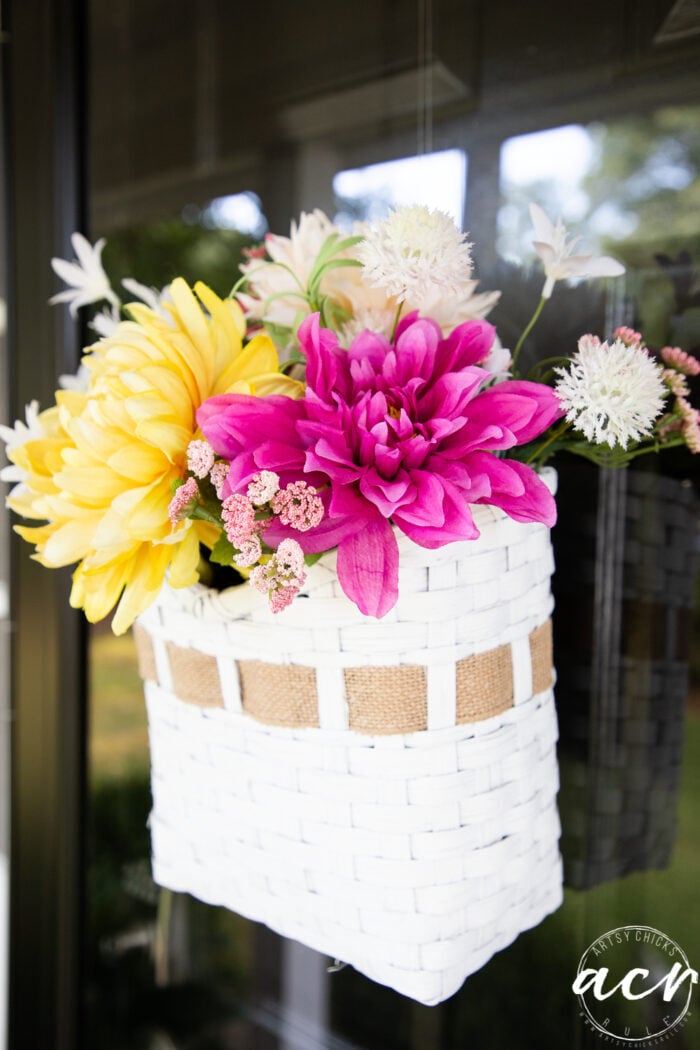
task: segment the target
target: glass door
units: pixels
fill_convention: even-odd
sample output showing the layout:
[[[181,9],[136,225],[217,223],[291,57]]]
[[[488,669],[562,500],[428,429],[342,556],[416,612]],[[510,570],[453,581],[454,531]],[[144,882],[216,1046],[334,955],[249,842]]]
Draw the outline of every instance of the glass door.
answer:
[[[445,211],[470,235],[479,294],[500,293],[483,302],[504,346],[513,348],[538,302],[542,281],[527,208],[532,201],[582,234],[587,251],[621,259],[625,278],[558,287],[523,353],[526,368],[573,349],[584,332],[610,333],[622,323],[641,329],[650,346],[699,351],[700,22],[694,5],[668,1],[616,6],[597,1],[559,13],[543,2],[445,0],[239,5],[203,0],[196,4],[87,0],[84,12],[87,116],[86,236],[106,239],[102,262],[123,301],[123,278],[134,278],[157,294],[176,276],[202,281],[226,297],[251,253],[268,232],[285,235],[300,214],[319,208],[340,225],[383,217],[395,205],[419,203]],[[84,977],[80,1006],[84,1045],[105,1050],[263,1050],[267,1049],[457,1050],[468,1045],[517,1048],[597,1047],[604,1039],[571,989],[586,950],[614,931],[652,928],[682,947],[692,966],[700,967],[700,934],[693,921],[700,870],[698,832],[700,720],[696,586],[698,469],[687,450],[657,464],[613,473],[560,455],[554,617],[565,895],[563,906],[472,975],[457,994],[437,1007],[422,1006],[234,912],[155,885],[151,874],[148,820],[152,805],[148,728],[134,634],[113,635],[107,622],[89,628],[85,801]],[[700,1040],[697,1013],[690,1011],[669,1045],[688,1049]],[[650,1012],[629,1012],[630,1033],[652,1022]]]

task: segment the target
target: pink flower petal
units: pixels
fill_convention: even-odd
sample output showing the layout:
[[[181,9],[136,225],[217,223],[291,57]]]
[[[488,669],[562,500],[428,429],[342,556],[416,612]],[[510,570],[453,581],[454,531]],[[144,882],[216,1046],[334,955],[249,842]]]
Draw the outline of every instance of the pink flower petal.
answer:
[[[365,522],[361,529],[343,539],[338,546],[337,563],[338,577],[344,592],[358,607],[364,615],[381,618],[395,605],[398,598],[398,574],[399,554],[397,541],[388,522],[378,514],[373,518]]]
[[[314,314],[304,320],[299,328],[298,335],[300,346],[307,358],[306,379],[308,386],[324,400],[329,400],[334,392],[339,393],[344,401],[350,394],[350,374],[347,353],[339,347],[335,334],[330,330],[321,328],[318,314]]]
[[[470,458],[470,465],[480,465],[491,481],[491,494],[477,501],[500,507],[514,520],[524,522],[541,522],[552,528],[556,521],[556,505],[553,497],[548,488],[534,470],[525,464],[512,460],[498,459],[486,453],[474,453]]]
[[[437,480],[441,489],[440,514],[435,513],[432,517],[427,514],[421,519],[417,513],[407,513],[403,507],[393,515],[393,522],[416,544],[429,549],[435,549],[454,541],[474,539],[480,534],[474,522],[468,501],[460,490],[444,478],[438,479],[423,472],[422,477],[428,479],[425,489],[426,493]],[[410,511],[416,511],[418,502]]]
[[[474,366],[483,363],[490,351],[496,336],[496,330],[491,324],[482,320],[471,320],[457,326],[443,342],[438,357],[438,367],[440,372],[448,371],[458,371],[470,366]]]

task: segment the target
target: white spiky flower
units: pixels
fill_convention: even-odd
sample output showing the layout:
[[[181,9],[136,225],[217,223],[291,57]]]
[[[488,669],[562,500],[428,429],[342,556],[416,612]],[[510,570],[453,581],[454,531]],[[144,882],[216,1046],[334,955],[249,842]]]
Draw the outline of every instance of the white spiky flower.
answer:
[[[402,300],[421,298],[438,291],[458,294],[472,274],[471,245],[449,215],[438,210],[432,211],[423,205],[397,208],[384,220],[364,230],[364,239],[355,250],[355,255],[363,265],[365,279],[374,286],[384,288],[389,295],[396,295]]]
[[[566,413],[566,419],[591,442],[626,449],[630,441],[639,441],[651,433],[654,422],[661,413],[668,392],[663,381],[661,367],[640,346],[628,346],[619,339],[610,344],[590,335],[585,335],[579,340],[577,353],[573,357],[569,368],[555,368],[560,377],[554,388]]]
[[[102,237],[93,246],[80,232],[74,232],[70,238],[76,257],[72,262],[59,258],[52,258],[51,263],[54,272],[70,287],[52,297],[48,302],[55,304],[64,302],[68,303],[71,316],[76,317],[79,307],[105,300],[118,310],[120,302],[113,290],[101,262],[101,254],[106,242]]]
[[[0,441],[4,442],[7,453],[16,448],[34,440],[39,440],[45,437],[44,428],[39,418],[39,404],[38,400],[33,400],[25,406],[25,420],[16,420],[13,427],[0,424]],[[22,483],[27,473],[15,464],[11,463],[0,470],[0,481],[15,483]]]

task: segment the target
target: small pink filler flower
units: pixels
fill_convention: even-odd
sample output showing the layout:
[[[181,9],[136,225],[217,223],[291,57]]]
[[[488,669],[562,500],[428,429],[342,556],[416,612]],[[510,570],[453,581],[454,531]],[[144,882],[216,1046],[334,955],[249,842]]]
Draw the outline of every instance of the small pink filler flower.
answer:
[[[283,490],[278,491],[272,500],[271,506],[273,511],[284,525],[288,525],[296,530],[304,532],[320,524],[324,514],[324,509],[322,501],[316,493],[316,489],[303,480],[289,483]]]
[[[189,443],[186,452],[188,469],[198,478],[202,479],[207,476],[214,465],[215,459],[215,454],[213,449],[208,442],[201,440],[194,440]]]
[[[249,500],[256,506],[261,506],[269,502],[275,496],[279,489],[279,484],[280,480],[278,474],[272,471],[264,470],[253,477],[247,488],[247,495]]]
[[[168,507],[168,516],[173,526],[187,517],[199,501],[199,489],[195,478],[191,477],[178,487],[173,495]]]
[[[700,374],[700,361],[694,357],[677,347],[664,347],[660,352],[660,356],[667,365],[686,375],[693,376]]]
[[[250,583],[259,592],[267,595],[272,613],[280,612],[290,604],[306,580],[304,553],[298,542],[292,539],[285,539],[279,545],[277,550],[264,565],[256,566],[251,572]]]
[[[233,494],[224,499],[221,514],[227,538],[233,546],[239,548],[248,541],[255,532],[255,509],[252,503],[247,497],[240,494]]]

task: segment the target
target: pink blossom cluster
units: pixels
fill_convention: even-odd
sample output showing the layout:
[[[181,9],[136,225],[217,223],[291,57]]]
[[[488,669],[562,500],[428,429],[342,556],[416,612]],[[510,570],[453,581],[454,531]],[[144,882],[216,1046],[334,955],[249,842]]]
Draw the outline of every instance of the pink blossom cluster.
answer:
[[[210,471],[209,477],[212,484],[219,499],[223,499],[223,486],[230,469],[230,464],[222,460],[215,462]]]
[[[211,445],[206,440],[194,440],[189,443],[186,451],[187,465],[189,471],[199,479],[204,479],[210,472],[215,463],[215,453]]]
[[[239,548],[251,538],[257,531],[257,524],[255,516],[255,508],[252,502],[245,496],[241,494],[233,494],[223,499],[221,515],[227,537],[233,546]]]
[[[700,361],[696,358],[677,347],[664,347],[660,352],[660,356],[665,363],[683,374],[691,376],[697,376],[700,372]]]
[[[690,393],[686,377],[684,374],[676,370],[667,368],[662,371],[662,378],[666,386],[676,397],[680,398],[687,397]]]
[[[302,480],[291,482],[280,490],[280,477],[275,471],[263,470],[253,475],[246,489],[246,494],[232,493],[223,499],[221,513],[224,530],[229,541],[237,550],[233,560],[238,568],[250,568],[257,565],[256,580],[265,582],[265,590],[270,592],[270,600],[273,611],[280,611],[290,603],[296,591],[290,590],[296,580],[299,587],[305,578],[303,570],[303,551],[298,565],[298,556],[301,549],[296,541],[282,541],[270,561],[257,566],[263,553],[261,537],[272,521],[272,517],[258,517],[258,510],[269,508],[282,524],[300,531],[306,531],[320,523],[324,515],[324,506],[314,487]],[[293,545],[288,547],[282,546],[286,542]],[[277,557],[282,549],[281,560]]]
[[[271,501],[279,491],[280,476],[272,471],[264,470],[254,476],[247,488],[247,495],[251,502],[257,506],[261,506]]]
[[[238,568],[249,568],[257,563],[262,553],[260,533],[266,522],[256,520],[255,506],[247,496],[240,494],[232,494],[225,498],[222,504],[221,516],[228,541],[238,550],[233,559]]]
[[[268,518],[256,519],[256,508],[270,507],[273,516],[277,516],[282,524],[302,532],[318,526],[324,515],[324,506],[314,487],[303,480],[294,481],[279,489],[279,476],[273,471],[264,470],[255,474],[247,486],[246,494],[234,493],[223,498],[221,514],[227,537],[234,546],[238,547],[266,529],[272,519]]]
[[[222,500],[222,488],[230,469],[229,463],[223,460],[217,460],[215,451],[208,441],[196,439],[190,442],[186,451],[187,469],[197,478],[201,480],[208,476],[216,492],[218,498]]]
[[[199,489],[195,477],[191,477],[177,488],[168,506],[168,516],[173,526],[188,516],[199,501]]]
[[[253,533],[248,539],[242,541],[239,545],[239,549],[238,553],[234,555],[233,561],[238,568],[249,568],[255,565],[260,559],[262,552],[262,547],[260,538],[258,534]]]
[[[688,449],[694,454],[700,453],[700,413],[693,407],[688,399],[690,395],[690,389],[687,377],[700,375],[700,361],[680,348],[667,346],[661,349],[660,356],[668,367],[662,371],[662,377],[667,387],[675,397],[675,412],[660,429],[661,436],[665,437],[679,430]]]
[[[276,493],[271,502],[273,513],[278,516],[283,525],[287,525],[299,531],[304,532],[319,525],[324,515],[324,506],[314,487],[309,485],[303,480],[292,482]]]
[[[619,340],[627,346],[634,347],[639,346],[643,346],[643,337],[639,332],[627,326],[619,326],[613,331],[613,340]]]
[[[677,398],[676,406],[681,415],[682,421],[681,431],[685,442],[690,451],[696,455],[700,450],[700,413],[683,397]]]
[[[305,582],[306,576],[303,550],[297,541],[287,538],[280,543],[277,550],[266,563],[256,566],[251,572],[250,583],[259,592],[267,595],[270,607],[273,613],[279,612],[289,606]]]

